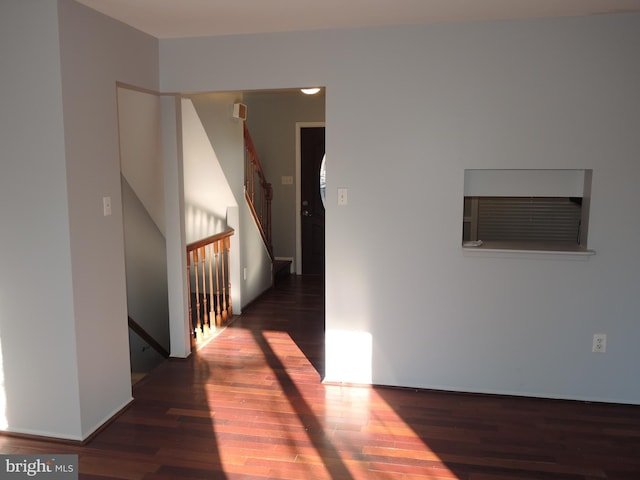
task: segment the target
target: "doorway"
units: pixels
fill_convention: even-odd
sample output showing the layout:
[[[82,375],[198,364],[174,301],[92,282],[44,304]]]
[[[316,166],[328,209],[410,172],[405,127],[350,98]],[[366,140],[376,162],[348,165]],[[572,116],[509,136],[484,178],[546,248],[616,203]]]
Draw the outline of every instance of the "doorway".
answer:
[[[296,128],[296,137],[298,146],[297,157],[299,175],[298,218],[298,228],[299,242],[297,268],[297,273],[307,275],[324,275],[325,240],[325,210],[320,191],[320,171],[325,152],[325,128],[324,123],[297,123]]]

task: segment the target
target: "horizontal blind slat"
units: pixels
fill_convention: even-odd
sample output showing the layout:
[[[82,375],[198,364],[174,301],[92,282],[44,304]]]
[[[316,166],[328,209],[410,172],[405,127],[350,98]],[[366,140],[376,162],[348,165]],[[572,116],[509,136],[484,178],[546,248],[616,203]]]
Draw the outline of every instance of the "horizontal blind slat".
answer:
[[[538,198],[502,197],[479,197],[478,210],[478,239],[484,240],[507,241],[528,241],[577,243],[581,217],[581,206],[567,198],[553,197]]]

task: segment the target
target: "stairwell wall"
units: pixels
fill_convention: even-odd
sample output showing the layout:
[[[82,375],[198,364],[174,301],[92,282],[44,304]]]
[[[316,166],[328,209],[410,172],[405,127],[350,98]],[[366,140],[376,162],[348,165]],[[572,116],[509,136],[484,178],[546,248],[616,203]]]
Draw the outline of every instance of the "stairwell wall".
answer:
[[[161,140],[161,109],[159,96],[149,93],[121,87],[118,91],[118,120],[122,182],[122,194],[128,315],[166,349],[170,350],[168,319],[167,259],[165,235],[164,174]],[[129,347],[132,372],[149,372],[162,361],[163,357],[141,339],[129,329]]]
[[[242,101],[242,94],[235,92],[210,92],[199,95],[190,96],[211,145],[215,151],[225,184],[225,188],[229,188],[235,200],[233,212],[227,212],[227,220],[230,226],[236,230],[236,234],[232,237],[232,264],[236,266],[232,272],[232,298],[234,302],[234,313],[241,313],[241,309],[271,286],[271,260],[246,201],[244,191],[244,138],[242,122],[232,116],[234,103]]]

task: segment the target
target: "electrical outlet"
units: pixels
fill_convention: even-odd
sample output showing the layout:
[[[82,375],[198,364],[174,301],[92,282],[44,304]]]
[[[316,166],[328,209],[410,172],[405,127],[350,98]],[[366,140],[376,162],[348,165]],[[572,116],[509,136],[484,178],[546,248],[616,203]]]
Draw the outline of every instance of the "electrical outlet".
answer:
[[[606,348],[607,336],[606,334],[594,334],[593,339],[592,352],[599,353],[604,353],[606,352]]]

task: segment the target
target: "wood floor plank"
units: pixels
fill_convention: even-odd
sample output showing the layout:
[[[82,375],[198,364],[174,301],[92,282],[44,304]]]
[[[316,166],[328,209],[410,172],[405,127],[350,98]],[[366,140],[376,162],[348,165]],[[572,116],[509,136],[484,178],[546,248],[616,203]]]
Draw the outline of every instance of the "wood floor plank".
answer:
[[[135,403],[84,446],[0,435],[0,452],[29,454],[78,453],[81,479],[166,480],[192,479],[261,480],[271,479],[312,480],[640,480],[640,406],[631,406],[374,387],[321,384],[324,367],[323,279],[290,276],[252,305],[217,337],[187,360],[169,359],[133,387]]]

